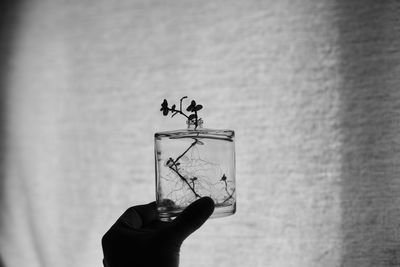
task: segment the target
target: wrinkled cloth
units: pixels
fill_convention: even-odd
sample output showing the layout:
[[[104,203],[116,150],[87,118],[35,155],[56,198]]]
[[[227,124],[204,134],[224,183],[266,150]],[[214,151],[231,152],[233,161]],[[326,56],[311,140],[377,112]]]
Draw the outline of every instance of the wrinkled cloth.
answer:
[[[399,130],[400,97],[399,4],[395,1],[186,1],[94,0],[82,1],[38,0],[21,2],[6,28],[10,34],[1,36],[2,66],[3,138],[0,215],[0,254],[7,267],[29,266],[34,267],[96,267],[102,264],[101,238],[115,219],[130,206],[154,201],[154,133],[158,131],[185,128],[185,120],[164,118],[158,108],[164,98],[172,101],[186,95],[204,105],[200,113],[206,128],[232,129],[236,131],[237,212],[233,217],[211,220],[188,240],[181,249],[181,266],[268,266],[272,267],[303,266],[400,266],[400,236],[398,227],[400,215]]]

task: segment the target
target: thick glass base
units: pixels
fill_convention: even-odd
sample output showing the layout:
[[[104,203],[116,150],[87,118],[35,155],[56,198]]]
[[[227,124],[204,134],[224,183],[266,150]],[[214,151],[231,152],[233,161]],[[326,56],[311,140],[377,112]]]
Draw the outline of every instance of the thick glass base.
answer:
[[[234,204],[227,205],[223,205],[217,204],[213,213],[210,217],[211,218],[219,218],[228,216],[233,215],[236,211],[236,203],[232,203]],[[175,209],[166,211],[164,207],[160,207],[158,208],[159,218],[160,220],[165,222],[169,222],[171,221],[180,214],[183,210],[182,208],[178,209]]]

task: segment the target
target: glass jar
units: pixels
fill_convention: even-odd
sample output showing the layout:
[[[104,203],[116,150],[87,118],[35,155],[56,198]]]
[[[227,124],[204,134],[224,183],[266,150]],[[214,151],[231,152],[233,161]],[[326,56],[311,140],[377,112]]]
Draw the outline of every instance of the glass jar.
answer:
[[[169,221],[176,216],[190,204],[201,197],[206,196],[210,197],[214,200],[215,209],[210,218],[222,217],[234,214],[236,209],[235,166],[235,152],[234,131],[228,130],[207,129],[202,127],[203,120],[199,119],[196,126],[193,121],[187,121],[188,129],[169,131],[155,133],[155,158],[156,180],[156,199],[159,216],[162,221]]]

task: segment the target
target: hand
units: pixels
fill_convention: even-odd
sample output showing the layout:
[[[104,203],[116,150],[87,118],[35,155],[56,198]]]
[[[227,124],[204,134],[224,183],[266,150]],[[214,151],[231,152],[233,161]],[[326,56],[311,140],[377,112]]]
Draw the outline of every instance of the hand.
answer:
[[[158,215],[155,202],[145,205],[134,206],[128,209],[105,234],[102,239],[102,244],[104,256],[103,263],[105,267],[177,267],[179,264],[179,253],[182,242],[205,222],[214,211],[214,203],[212,199],[208,197],[204,197],[190,204],[176,219],[171,222],[162,222],[158,220]]]

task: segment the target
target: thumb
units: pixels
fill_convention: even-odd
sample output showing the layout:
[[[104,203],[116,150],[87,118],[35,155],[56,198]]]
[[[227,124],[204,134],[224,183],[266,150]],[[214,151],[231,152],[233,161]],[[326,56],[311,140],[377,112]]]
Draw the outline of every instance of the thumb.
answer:
[[[182,242],[191,234],[195,231],[202,225],[204,224],[206,220],[210,217],[214,210],[214,201],[209,197],[204,197],[197,200],[188,206],[171,224],[171,230],[176,233],[177,238]]]

